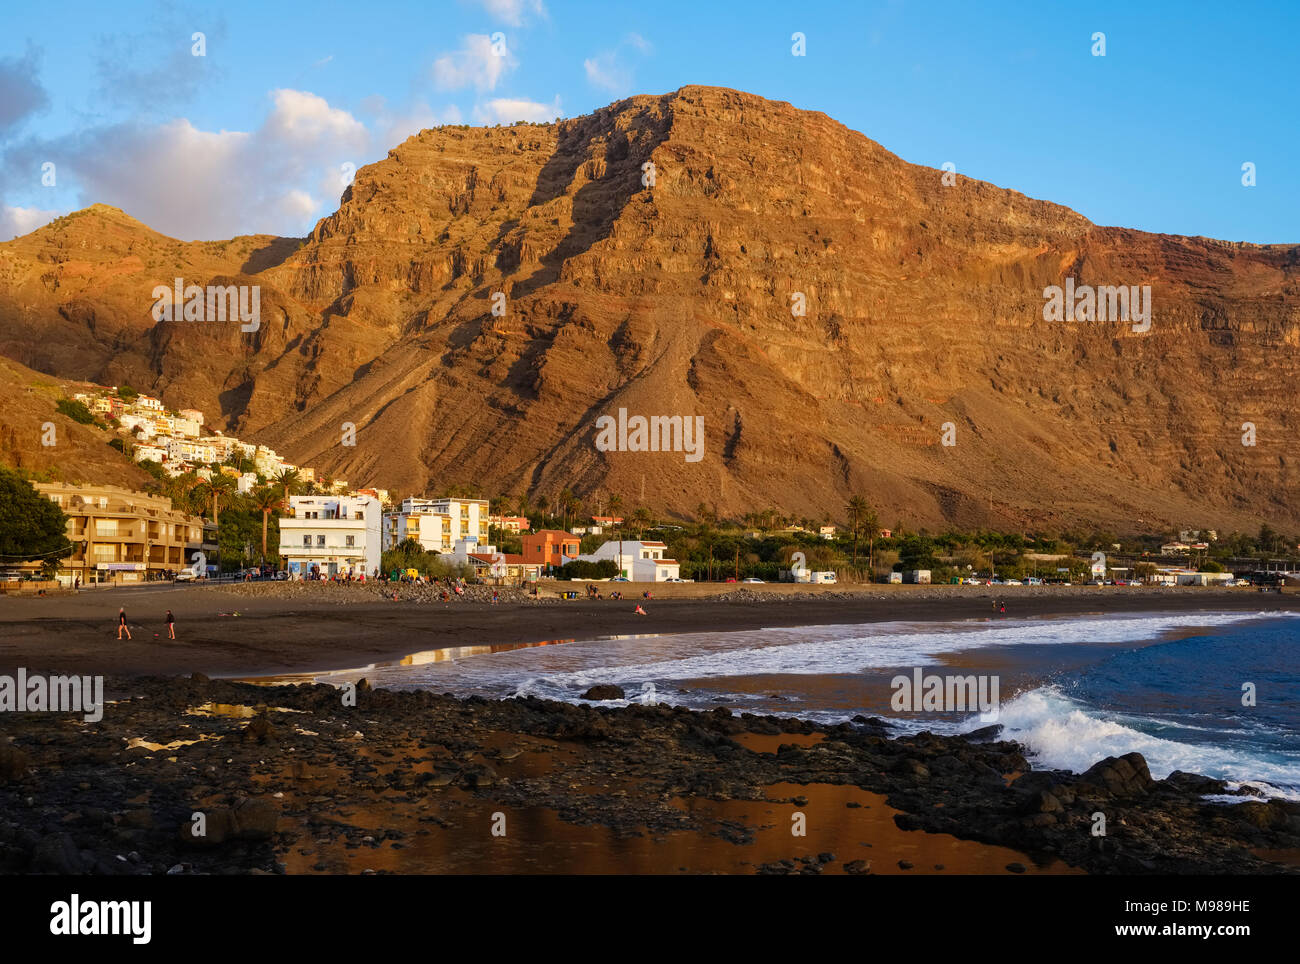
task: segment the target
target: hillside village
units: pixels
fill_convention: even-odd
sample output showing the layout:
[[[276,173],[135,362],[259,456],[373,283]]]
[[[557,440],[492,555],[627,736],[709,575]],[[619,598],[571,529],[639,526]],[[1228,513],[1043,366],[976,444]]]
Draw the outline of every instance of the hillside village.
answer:
[[[521,585],[552,577],[643,582],[716,581],[835,583],[841,579],[914,583],[1087,581],[1232,584],[1235,568],[1266,573],[1296,568],[1283,560],[1258,564],[1251,556],[1289,554],[1296,541],[1264,527],[1257,538],[1192,528],[1124,543],[1106,532],[1055,536],[985,533],[933,535],[882,526],[868,500],[856,496],[846,508],[847,524],[787,517],[775,509],[751,513],[740,520],[722,520],[702,502],[692,526],[655,520],[643,506],[624,519],[618,494],[595,500],[596,512],[584,514],[582,501],[568,488],[557,497],[481,497],[477,487],[455,487],[440,496],[407,495],[398,502],[383,487],[357,487],[281,457],[274,449],[209,428],[200,409],[171,409],[160,399],[129,388],[80,386],[57,404],[60,413],[111,433],[109,444],[155,477],[147,491],[37,479],[36,489],[66,512],[71,553],[59,561],[28,561],[9,573],[41,571],[71,587],[210,577],[236,570],[246,577],[269,575],[296,580],[450,579]]]

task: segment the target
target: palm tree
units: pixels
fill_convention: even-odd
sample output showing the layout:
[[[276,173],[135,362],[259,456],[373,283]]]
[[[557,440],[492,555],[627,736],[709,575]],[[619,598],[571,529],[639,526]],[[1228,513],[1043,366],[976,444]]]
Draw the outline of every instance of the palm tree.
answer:
[[[207,486],[211,494],[212,502],[212,513],[214,524],[219,525],[219,512],[221,500],[225,500],[235,486],[234,481],[228,477],[215,472],[211,477]]]
[[[526,491],[516,498],[516,509],[519,516],[526,517],[531,506],[531,501]]]
[[[285,468],[272,475],[271,482],[281,488],[282,494],[282,500],[286,508],[291,491],[297,491],[301,483],[298,470]]]
[[[622,498],[617,494],[611,494],[607,501],[607,510],[610,517],[617,518],[623,502]]]
[[[558,509],[562,517],[564,530],[568,532],[570,519],[576,516],[580,503],[572,489],[566,487],[561,492],[558,498]]]
[[[634,512],[632,516],[632,520],[638,528],[638,538],[643,538],[645,529],[649,527],[654,520],[651,514],[645,507],[639,507]]]
[[[854,495],[849,501],[846,507],[849,519],[848,526],[853,536],[853,561],[856,569],[858,559],[858,543],[864,517],[870,510],[870,506],[865,498],[859,495]]]
[[[880,529],[879,519],[876,511],[869,504],[862,516],[861,523],[866,530],[869,542],[869,570],[874,579],[874,540],[879,535]]]
[[[279,509],[282,500],[273,488],[268,486],[254,490],[251,495],[253,504],[262,514],[262,559],[264,563],[267,556],[267,546],[269,517]]]

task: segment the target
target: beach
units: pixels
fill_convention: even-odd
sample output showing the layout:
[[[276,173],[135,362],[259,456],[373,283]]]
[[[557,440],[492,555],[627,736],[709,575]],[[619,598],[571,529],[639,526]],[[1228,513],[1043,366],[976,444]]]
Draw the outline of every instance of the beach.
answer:
[[[500,604],[482,602],[491,595],[478,586],[478,601],[442,601],[427,587],[402,586],[394,603],[387,586],[319,583],[255,583],[213,586],[158,586],[88,591],[75,595],[0,599],[0,671],[25,666],[60,671],[125,675],[200,672],[210,676],[252,676],[320,672],[400,659],[409,654],[451,647],[530,643],[652,633],[715,632],[829,624],[1058,616],[1098,613],[1300,610],[1300,594],[1195,587],[829,586],[694,584],[623,584],[624,600],[560,600],[553,595],[562,584],[547,584],[537,600],[517,590],[504,590]],[[117,608],[126,607],[133,640],[116,640]],[[176,618],[177,640],[168,641],[164,618],[169,608]],[[1006,601],[1007,613],[996,613],[993,602]],[[647,601],[640,596],[647,587],[655,596]],[[604,593],[620,584],[601,584]],[[640,603],[648,615],[634,613]]]
[[[954,639],[939,661],[976,669],[995,649],[962,649],[970,639],[1045,639],[1076,625],[1087,626],[1083,639],[1162,631],[1161,639],[1191,634],[1203,625],[1271,624],[1300,608],[1295,596],[1223,590],[1126,590],[1123,587],[864,587],[802,594],[791,587],[708,587],[714,596],[590,601],[503,594],[444,602],[421,587],[399,589],[396,603],[371,587],[310,584],[142,588],[0,602],[0,672],[105,674],[107,703],[100,721],[54,713],[7,713],[0,745],[0,837],[5,871],[117,873],[1296,873],[1300,803],[1183,770],[1154,772],[1141,755],[1117,750],[1072,769],[1034,764],[1006,721],[958,734],[855,713],[822,698],[835,679],[837,644],[882,649],[882,668],[902,641]],[[618,659],[629,661],[631,678],[674,653],[698,664],[728,657],[735,640],[762,647],[744,650],[741,680],[730,698],[712,696],[708,676],[690,687],[664,688],[662,703],[629,686],[599,698],[583,691],[593,664],[600,681],[618,680]],[[757,652],[815,660],[796,676],[762,674]],[[775,690],[794,679],[823,711],[807,720]],[[1092,651],[1072,643],[1053,649],[1054,663],[1081,661]],[[549,681],[559,699],[532,695],[512,679]],[[125,607],[133,642],[114,639],[117,607]],[[169,641],[159,616],[170,608],[177,619],[177,640]],[[196,813],[210,829],[201,841],[186,836]],[[1106,836],[1092,833],[1097,812],[1112,816]],[[1035,679],[1034,658],[1021,662],[1019,673]]]

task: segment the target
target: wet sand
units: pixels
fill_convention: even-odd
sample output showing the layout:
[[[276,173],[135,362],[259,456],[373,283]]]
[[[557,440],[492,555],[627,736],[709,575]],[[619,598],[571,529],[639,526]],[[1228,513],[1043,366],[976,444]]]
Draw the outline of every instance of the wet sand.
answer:
[[[729,587],[734,598],[659,598],[676,587],[655,587],[656,598],[643,602],[638,584],[632,584],[626,600],[510,601],[495,605],[478,602],[382,601],[373,588],[275,584],[228,587],[163,586],[90,591],[75,595],[0,600],[0,672],[12,672],[19,666],[56,672],[138,674],[202,674],[244,677],[316,672],[399,660],[412,653],[452,647],[531,643],[649,633],[717,632],[786,626],[1076,615],[1090,613],[1300,610],[1300,595],[1200,588],[871,586],[852,593],[838,587],[792,599],[789,586]],[[125,606],[134,640],[116,640],[117,607]],[[163,616],[168,608],[176,615],[177,640],[168,640]],[[1007,601],[1006,617],[991,611],[994,598]],[[649,611],[646,617],[633,613],[638,601]]]

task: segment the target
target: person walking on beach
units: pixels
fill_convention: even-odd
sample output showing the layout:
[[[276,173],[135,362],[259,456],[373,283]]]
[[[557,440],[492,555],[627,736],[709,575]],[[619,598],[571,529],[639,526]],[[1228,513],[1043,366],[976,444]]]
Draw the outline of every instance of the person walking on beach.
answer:
[[[124,631],[128,640],[132,639],[127,622],[124,607],[120,607],[119,612],[119,618],[118,639],[121,640]]]
[[[166,615],[166,620],[168,628],[169,639],[175,639],[174,624],[174,618],[171,610],[167,610]]]

